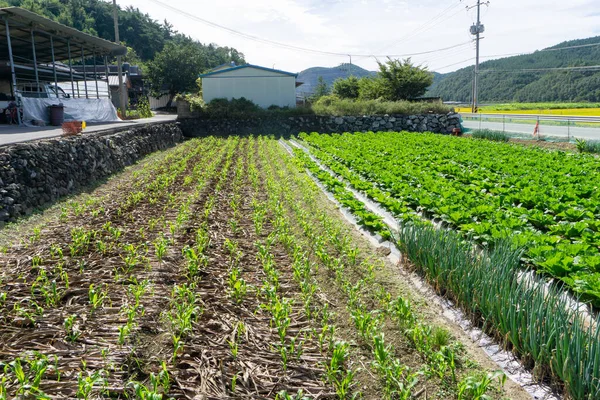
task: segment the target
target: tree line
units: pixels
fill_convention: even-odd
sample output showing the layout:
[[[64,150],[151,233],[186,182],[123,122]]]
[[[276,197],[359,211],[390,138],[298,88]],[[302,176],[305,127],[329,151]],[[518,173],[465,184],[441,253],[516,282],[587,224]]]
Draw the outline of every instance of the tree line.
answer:
[[[523,71],[534,69],[576,67],[596,65],[600,64],[600,46],[590,46],[560,50],[555,50],[564,47],[570,47],[600,43],[600,37],[570,41],[530,54],[510,57],[483,62],[480,66],[479,101],[486,102],[514,101],[519,102],[600,102],[600,71],[564,70],[538,71]],[[430,88],[428,94],[432,96],[438,96],[449,101],[472,101],[472,91],[473,67],[467,67],[444,75]]]
[[[219,65],[233,61],[237,64],[245,64],[244,55],[236,49],[211,43],[205,44],[176,31],[168,21],[158,22],[135,7],[118,8],[120,39],[129,49],[124,61],[141,66],[150,83],[151,89],[155,94],[167,91],[172,95],[184,92],[197,90],[196,81],[199,73]],[[115,41],[112,1],[98,0],[0,0],[0,7],[21,7],[53,20],[81,31],[111,41]]]
[[[341,99],[364,100],[373,100],[378,99],[386,101],[412,100],[422,96],[426,93],[427,89],[433,82],[433,74],[424,67],[414,65],[410,58],[402,60],[389,58],[386,62],[378,62],[379,70],[375,76],[367,76],[359,78],[352,76],[336,79],[331,87],[327,85],[322,77],[320,77],[311,101],[316,101],[329,94]]]

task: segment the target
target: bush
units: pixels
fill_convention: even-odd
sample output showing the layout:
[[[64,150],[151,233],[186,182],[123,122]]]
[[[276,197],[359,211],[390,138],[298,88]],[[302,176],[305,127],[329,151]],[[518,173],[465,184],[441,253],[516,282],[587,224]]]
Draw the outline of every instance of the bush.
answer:
[[[451,107],[447,106],[440,102],[423,102],[401,101],[365,100],[359,100],[341,99],[333,95],[323,97],[312,106],[313,112],[318,115],[332,115],[336,116],[355,115],[382,115],[386,114],[405,115],[434,113],[439,114],[444,114],[453,111]]]
[[[305,107],[281,107],[273,105],[264,110],[248,99],[243,98],[230,100],[222,98],[213,100],[207,104],[198,96],[187,95],[183,96],[179,95],[175,99],[184,100],[190,103],[192,111],[200,111],[202,115],[208,118],[241,118],[249,116],[303,116],[307,115],[342,116],[383,115],[388,114],[403,115],[426,114],[430,113],[445,114],[452,111],[452,107],[447,106],[440,102],[426,102],[367,100],[361,100],[341,99],[334,95],[325,95],[313,104]]]
[[[486,129],[482,129],[480,130],[472,130],[472,137],[478,139],[483,139],[492,141],[503,142],[509,142],[509,136],[503,132]]]
[[[212,117],[221,117],[242,116],[256,114],[262,109],[252,101],[242,97],[243,98],[229,100],[225,98],[214,99],[207,104],[204,109],[207,114]]]
[[[599,154],[600,152],[600,141],[596,140],[590,140],[576,139],[576,145],[579,152],[584,153],[588,153]]]
[[[359,97],[359,79],[354,76],[350,76],[347,78],[338,78],[333,82],[332,93],[340,98],[355,99]]]
[[[152,111],[151,111],[148,99],[145,97],[139,99],[136,109],[139,116],[139,118],[151,118],[153,115]]]

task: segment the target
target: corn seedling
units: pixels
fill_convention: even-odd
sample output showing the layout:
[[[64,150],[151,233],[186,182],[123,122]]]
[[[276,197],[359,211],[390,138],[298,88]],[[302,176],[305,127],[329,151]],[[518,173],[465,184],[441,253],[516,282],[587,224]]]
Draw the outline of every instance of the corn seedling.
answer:
[[[241,303],[247,292],[247,285],[244,279],[239,276],[240,273],[239,268],[235,267],[230,270],[228,279],[228,283],[230,291],[231,296],[237,303]]]
[[[163,236],[161,236],[161,237],[155,240],[154,243],[155,254],[160,261],[162,261],[162,260],[165,255],[168,248],[168,245],[169,241]]]
[[[503,386],[506,380],[506,375],[501,371],[496,371],[485,374],[469,375],[459,382],[458,389],[458,400],[490,400],[493,398],[486,394],[491,384],[497,380],[500,386]]]
[[[104,290],[98,288],[92,283],[89,287],[88,296],[91,307],[91,311],[92,313],[98,308],[103,306],[105,300],[108,296],[108,286],[106,283],[104,286]]]
[[[76,341],[80,337],[82,333],[79,327],[79,325],[76,321],[76,315],[71,315],[66,317],[64,321],[63,326],[65,330],[66,340],[72,342]]]
[[[108,381],[104,378],[105,370],[101,370],[93,373],[88,372],[84,374],[84,372],[79,372],[77,380],[78,380],[77,398],[88,400],[89,399],[94,389],[100,387],[100,391],[103,391]]]

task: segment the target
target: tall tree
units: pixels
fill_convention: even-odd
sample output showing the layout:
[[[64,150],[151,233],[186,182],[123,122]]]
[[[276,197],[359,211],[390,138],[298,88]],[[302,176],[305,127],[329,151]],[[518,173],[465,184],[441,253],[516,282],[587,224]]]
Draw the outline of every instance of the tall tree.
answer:
[[[202,71],[205,64],[205,58],[200,47],[196,46],[192,42],[184,43],[174,43],[170,42],[165,45],[162,51],[156,54],[155,58],[147,64],[147,75],[151,85],[151,89],[155,94],[159,94],[165,90],[169,92],[170,96],[180,93],[195,91],[198,74]]]
[[[410,58],[402,60],[388,58],[385,63],[378,62],[379,68],[378,76],[382,81],[384,89],[383,96],[386,100],[397,101],[417,98],[425,94],[428,88],[433,82],[433,74],[428,71],[426,67],[417,66],[413,65]]]
[[[341,98],[355,99],[359,97],[359,79],[354,76],[350,76],[346,78],[339,78],[334,81],[331,93]]]
[[[322,76],[319,76],[318,81],[312,96],[311,97],[311,101],[316,101],[322,97],[328,95],[330,91],[330,90],[327,84]]]

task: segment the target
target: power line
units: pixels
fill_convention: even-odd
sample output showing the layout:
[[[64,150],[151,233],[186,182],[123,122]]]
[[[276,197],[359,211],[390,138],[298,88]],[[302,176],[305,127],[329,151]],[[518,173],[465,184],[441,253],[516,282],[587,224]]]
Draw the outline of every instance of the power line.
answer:
[[[461,4],[462,0],[457,1],[459,2],[455,2],[448,7],[416,29],[407,35],[395,41],[391,44],[381,48],[378,52],[384,51],[386,49],[403,42],[413,37],[430,29],[435,26],[442,21],[451,17],[457,14],[457,13],[447,16],[446,14],[451,10],[457,6]]]
[[[600,46],[600,43],[591,43],[593,44],[578,45],[565,47],[555,48],[550,48],[538,50],[532,52],[520,53],[514,53],[502,54],[494,55],[482,56],[482,58],[505,57],[512,56],[529,55],[541,52],[553,51],[557,51],[571,49],[583,48],[596,46]]]
[[[348,57],[381,57],[409,57],[445,51],[470,44],[470,41],[439,49],[415,53],[375,55],[371,54],[353,54],[345,52],[336,52],[326,51],[292,45],[263,38],[242,32],[210,21],[199,17],[164,3],[158,0],[149,0],[149,1],[187,17],[202,23],[228,32],[244,38],[258,42],[292,50],[333,56]]]
[[[458,62],[451,64],[436,68],[436,70],[438,70],[450,67],[456,65],[461,64],[466,62],[471,61],[475,59],[475,57],[471,57],[471,58],[466,59],[459,62]]]
[[[580,70],[584,71],[591,70],[600,70],[600,65],[595,65],[591,66],[569,67],[563,67],[541,68],[517,69],[484,69],[479,72],[541,72],[550,71],[573,70]]]

